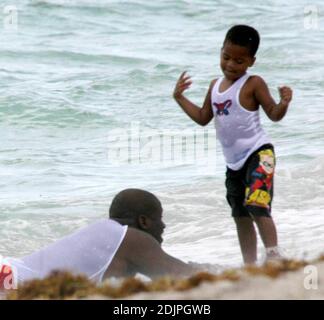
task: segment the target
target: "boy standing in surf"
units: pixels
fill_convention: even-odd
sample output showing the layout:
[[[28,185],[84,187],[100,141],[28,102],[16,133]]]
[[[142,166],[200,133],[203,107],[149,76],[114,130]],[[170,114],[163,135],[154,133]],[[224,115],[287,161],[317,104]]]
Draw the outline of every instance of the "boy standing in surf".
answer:
[[[292,97],[292,90],[285,86],[279,88],[280,100],[278,104],[273,99],[265,82],[261,77],[247,74],[247,69],[253,66],[260,40],[258,32],[254,28],[244,25],[235,25],[227,32],[221,52],[220,65],[224,77],[212,80],[202,108],[195,105],[183,95],[184,91],[189,88],[192,82],[186,72],[182,73],[175,87],[173,95],[176,101],[191,119],[202,126],[207,125],[214,117],[217,136],[221,144],[227,167],[225,184],[227,191],[226,197],[232,211],[232,215],[236,224],[239,240],[244,262],[248,264],[255,263],[257,259],[257,241],[254,223],[256,223],[260,235],[266,249],[267,258],[279,257],[277,234],[275,225],[271,215],[271,206],[273,194],[273,180],[275,165],[275,157],[274,148],[261,126],[259,116],[259,105],[272,121],[280,121],[285,115]]]

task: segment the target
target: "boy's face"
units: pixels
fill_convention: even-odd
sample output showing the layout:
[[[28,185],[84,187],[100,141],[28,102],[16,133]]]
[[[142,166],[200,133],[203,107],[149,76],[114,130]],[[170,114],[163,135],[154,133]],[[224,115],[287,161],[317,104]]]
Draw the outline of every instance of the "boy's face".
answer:
[[[250,55],[248,48],[238,45],[232,43],[228,41],[226,41],[221,51],[221,58],[220,65],[224,75],[228,80],[234,81],[236,80],[245,74],[246,70],[254,64],[255,58]]]

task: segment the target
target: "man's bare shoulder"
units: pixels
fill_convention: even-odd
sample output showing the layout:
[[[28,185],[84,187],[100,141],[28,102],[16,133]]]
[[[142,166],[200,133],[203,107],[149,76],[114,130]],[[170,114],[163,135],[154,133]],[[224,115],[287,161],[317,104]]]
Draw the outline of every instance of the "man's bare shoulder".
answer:
[[[141,231],[131,227],[128,227],[122,242],[115,255],[104,277],[112,277],[110,276],[118,277],[133,276],[137,273],[139,269],[137,265],[139,260],[141,259],[141,255],[151,248],[152,248],[152,243],[155,239],[149,235]],[[160,249],[157,246],[157,249],[150,249],[153,253]]]
[[[136,256],[141,252],[145,251],[146,250],[157,253],[157,252],[161,251],[160,244],[151,235],[144,232],[135,228],[129,227],[128,228],[123,241],[123,247],[124,247],[128,257],[135,256]]]
[[[130,241],[135,240],[142,241],[146,242],[147,241],[149,242],[153,241],[157,242],[151,235],[147,233],[132,227],[128,227],[125,237],[127,237],[127,240]]]

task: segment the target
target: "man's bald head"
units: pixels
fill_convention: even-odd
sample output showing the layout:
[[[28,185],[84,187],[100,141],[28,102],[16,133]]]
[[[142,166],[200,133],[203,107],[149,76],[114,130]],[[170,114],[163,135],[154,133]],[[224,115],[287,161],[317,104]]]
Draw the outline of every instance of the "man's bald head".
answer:
[[[157,197],[153,194],[147,191],[139,189],[125,189],[117,194],[114,198],[111,204],[109,211],[109,217],[121,223],[122,224],[126,224],[133,227],[141,229],[138,221],[140,216],[145,216],[153,219],[155,215],[162,213],[162,208],[161,203]]]

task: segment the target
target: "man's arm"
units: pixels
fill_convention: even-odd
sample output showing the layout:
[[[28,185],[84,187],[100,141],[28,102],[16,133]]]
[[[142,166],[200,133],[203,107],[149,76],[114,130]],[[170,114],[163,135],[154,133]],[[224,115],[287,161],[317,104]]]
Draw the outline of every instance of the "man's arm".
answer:
[[[280,102],[277,104],[272,97],[270,93],[267,85],[261,77],[256,76],[254,77],[255,87],[255,97],[257,101],[262,107],[269,118],[273,121],[280,121],[285,115],[287,111],[289,104],[292,99],[292,90],[288,87],[284,86],[284,87],[279,88]]]
[[[129,227],[122,244],[123,255],[127,261],[136,271],[152,278],[159,276],[165,275],[188,276],[199,271],[198,267],[191,266],[169,255],[164,251],[162,249],[159,243],[151,236],[139,230]]]
[[[214,84],[216,80],[213,80],[210,85],[209,89],[206,95],[204,103],[202,108],[201,108],[194,104],[182,94],[184,91],[189,88],[192,82],[190,80],[190,76],[185,76],[185,72],[183,72],[178,80],[173,93],[173,96],[176,101],[188,116],[194,121],[200,125],[204,126],[208,124],[211,120],[213,118],[213,114],[211,104],[211,91]]]

